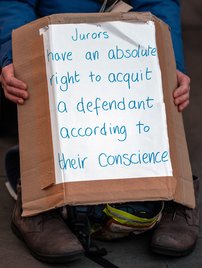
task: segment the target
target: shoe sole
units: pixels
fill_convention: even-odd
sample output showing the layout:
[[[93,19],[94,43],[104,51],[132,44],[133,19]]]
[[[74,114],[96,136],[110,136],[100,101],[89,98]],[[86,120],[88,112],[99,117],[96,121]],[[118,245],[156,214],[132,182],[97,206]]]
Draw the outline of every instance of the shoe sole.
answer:
[[[11,222],[11,228],[13,232],[20,240],[24,242],[27,247],[32,255],[34,257],[40,261],[53,264],[60,264],[72,262],[84,256],[84,252],[82,251],[75,252],[66,256],[55,256],[51,255],[51,256],[42,255],[36,251],[31,248],[31,247],[27,245],[26,241],[23,236],[22,234],[13,222]]]
[[[194,249],[196,245],[196,242],[192,247],[186,250],[182,251],[177,251],[169,248],[165,248],[157,246],[152,245],[151,248],[152,252],[155,253],[167,256],[176,257],[182,257],[188,255],[193,252]]]

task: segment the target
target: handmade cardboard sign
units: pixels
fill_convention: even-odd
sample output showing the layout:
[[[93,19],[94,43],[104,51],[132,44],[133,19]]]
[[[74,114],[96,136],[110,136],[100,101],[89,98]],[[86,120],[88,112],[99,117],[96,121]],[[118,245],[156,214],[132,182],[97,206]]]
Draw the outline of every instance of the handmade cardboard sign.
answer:
[[[172,92],[176,85],[176,77],[175,64],[168,27],[149,13],[137,14],[116,13],[112,14],[71,15],[65,14],[42,18],[15,31],[13,35],[13,47],[15,70],[18,77],[29,84],[30,98],[25,105],[19,108],[19,123],[24,215],[32,215],[65,204],[91,204],[145,200],[173,200],[194,207],[192,178],[182,121],[182,119],[173,103]],[[19,39],[28,34],[29,38],[21,45]],[[192,195],[185,196],[188,191]],[[24,58],[22,63],[22,52]]]
[[[44,54],[46,59],[47,81],[49,93],[49,98],[56,179],[56,183],[91,180],[150,177],[163,176],[172,176],[172,168],[170,158],[166,118],[160,67],[156,43],[154,22],[140,23],[115,21],[91,24],[84,23],[76,24],[53,24],[40,30],[44,38]]]

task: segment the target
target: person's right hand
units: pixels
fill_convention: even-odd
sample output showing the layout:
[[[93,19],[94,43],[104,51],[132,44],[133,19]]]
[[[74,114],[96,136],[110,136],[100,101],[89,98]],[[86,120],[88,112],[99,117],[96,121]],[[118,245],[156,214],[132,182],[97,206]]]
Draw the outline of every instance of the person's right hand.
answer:
[[[30,97],[29,96],[27,89],[27,85],[22,81],[17,79],[14,74],[14,69],[13,64],[10,64],[2,68],[2,71],[0,77],[0,82],[4,91],[4,94],[7,99],[17,104],[24,104],[25,100],[26,100]]]

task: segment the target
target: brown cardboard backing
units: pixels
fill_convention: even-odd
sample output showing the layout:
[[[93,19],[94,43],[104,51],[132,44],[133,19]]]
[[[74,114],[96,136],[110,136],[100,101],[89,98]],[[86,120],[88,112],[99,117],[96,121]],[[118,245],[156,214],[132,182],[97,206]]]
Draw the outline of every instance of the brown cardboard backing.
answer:
[[[27,83],[29,88],[30,98],[23,106],[18,107],[20,153],[21,174],[23,201],[23,216],[33,215],[66,204],[92,204],[147,200],[174,200],[190,207],[194,207],[194,198],[192,177],[182,119],[181,115],[177,110],[173,103],[172,93],[176,86],[176,69],[168,26],[149,13],[132,13],[76,14],[62,14],[49,16],[30,23],[18,29],[13,32],[13,57],[15,72],[16,76]],[[57,185],[54,184],[55,180],[53,153],[47,85],[44,53],[42,36],[39,35],[39,29],[50,24],[67,23],[74,23],[112,21],[115,20],[124,20],[141,22],[145,22],[151,20],[155,21],[157,45],[162,76],[164,95],[166,107],[168,130],[170,149],[173,171],[173,177],[167,177],[132,179],[107,180],[65,183]]]

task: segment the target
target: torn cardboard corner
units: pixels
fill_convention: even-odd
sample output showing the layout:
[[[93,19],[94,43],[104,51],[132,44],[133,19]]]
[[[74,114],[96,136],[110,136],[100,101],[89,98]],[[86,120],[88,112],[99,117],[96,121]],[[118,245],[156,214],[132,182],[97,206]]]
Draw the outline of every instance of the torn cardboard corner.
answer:
[[[28,84],[30,99],[22,106],[18,106],[21,172],[24,216],[34,215],[47,210],[65,205],[111,203],[150,200],[173,200],[189,207],[195,206],[191,169],[181,114],[177,110],[173,103],[172,93],[177,84],[176,79],[175,64],[168,26],[149,13],[132,13],[80,14],[61,14],[42,18],[13,31],[13,59],[16,76]]]
[[[104,11],[107,12],[128,12],[133,9],[133,7],[125,2],[123,1],[119,1],[117,2],[117,1],[113,3],[115,4],[113,4],[108,8]],[[105,8],[105,7],[107,3],[107,2],[108,1],[104,2],[102,7],[100,11],[101,13],[103,8],[104,10]]]

